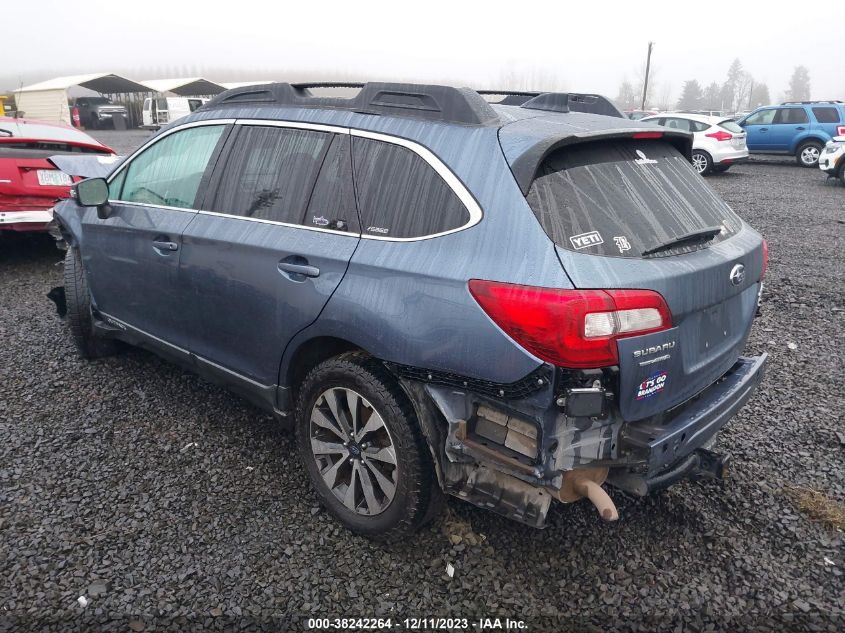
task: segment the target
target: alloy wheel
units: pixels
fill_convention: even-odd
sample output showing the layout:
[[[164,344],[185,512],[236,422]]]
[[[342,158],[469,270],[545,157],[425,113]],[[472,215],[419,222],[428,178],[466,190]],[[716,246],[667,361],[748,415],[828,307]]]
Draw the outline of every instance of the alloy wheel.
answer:
[[[320,395],[311,411],[310,424],[310,440],[311,450],[324,484],[347,509],[360,515],[373,516],[384,512],[395,497],[399,471],[393,439],[382,417],[363,396],[349,388],[330,388]]]
[[[696,172],[700,174],[704,172],[707,168],[708,163],[707,159],[704,155],[696,153],[692,157],[692,164]]]
[[[814,165],[818,161],[820,154],[819,149],[813,146],[809,146],[804,148],[801,152],[801,158],[802,162],[806,165]]]

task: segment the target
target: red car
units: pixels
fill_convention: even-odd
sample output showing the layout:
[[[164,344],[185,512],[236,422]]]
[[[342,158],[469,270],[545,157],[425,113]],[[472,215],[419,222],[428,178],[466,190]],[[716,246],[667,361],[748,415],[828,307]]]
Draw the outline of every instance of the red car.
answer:
[[[52,218],[52,209],[57,199],[69,197],[70,185],[81,178],[69,176],[55,167],[47,158],[57,155],[99,155],[113,159],[114,151],[82,132],[64,124],[25,119],[0,117],[0,230],[31,231],[44,231]]]

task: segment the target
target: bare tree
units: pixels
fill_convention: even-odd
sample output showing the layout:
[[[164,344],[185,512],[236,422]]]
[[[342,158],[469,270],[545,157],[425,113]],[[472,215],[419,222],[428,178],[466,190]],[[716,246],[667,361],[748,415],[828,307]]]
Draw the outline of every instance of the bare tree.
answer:
[[[721,88],[717,82],[712,82],[705,90],[704,93],[704,109],[714,110],[718,110],[722,108],[722,103]]]
[[[638,96],[634,86],[625,78],[622,79],[616,99],[616,105],[623,110],[632,110],[638,108]]]
[[[771,98],[767,84],[763,83],[756,83],[753,87],[750,100],[750,108],[755,108],[763,105],[767,105],[771,104]]]

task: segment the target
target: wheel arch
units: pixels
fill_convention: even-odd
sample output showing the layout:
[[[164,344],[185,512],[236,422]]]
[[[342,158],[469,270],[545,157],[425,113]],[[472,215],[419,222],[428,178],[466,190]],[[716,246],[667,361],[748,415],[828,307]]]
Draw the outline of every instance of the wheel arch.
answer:
[[[346,352],[357,351],[367,352],[363,348],[348,340],[334,336],[320,335],[299,342],[293,349],[285,352],[280,369],[279,382],[280,386],[287,389],[290,394],[290,403],[296,402],[297,390],[302,381],[311,369],[323,361]]]
[[[797,138],[792,147],[791,152],[795,155],[803,145],[809,142],[815,142],[824,147],[827,141],[820,136],[816,133],[809,133]]]

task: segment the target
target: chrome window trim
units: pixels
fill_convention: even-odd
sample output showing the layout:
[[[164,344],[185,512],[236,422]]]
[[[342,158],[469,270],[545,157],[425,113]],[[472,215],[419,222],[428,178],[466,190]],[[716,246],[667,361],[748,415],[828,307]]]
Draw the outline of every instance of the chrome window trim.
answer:
[[[411,242],[427,240],[458,232],[473,227],[481,221],[483,213],[478,203],[460,179],[430,150],[417,142],[395,136],[374,132],[352,129],[351,134],[358,137],[381,141],[401,146],[414,152],[433,168],[452,190],[463,204],[470,216],[468,221],[459,227],[438,233],[415,237],[405,238],[387,237],[362,234],[362,239],[397,242]]]
[[[371,240],[393,242],[414,242],[428,240],[462,231],[472,227],[479,223],[483,217],[483,211],[474,197],[463,183],[446,164],[424,145],[398,136],[334,125],[282,120],[248,119],[211,119],[187,123],[173,128],[153,137],[127,157],[117,170],[111,173],[107,179],[108,184],[122,171],[127,168],[138,155],[162,139],[178,131],[195,127],[214,125],[248,125],[310,130],[349,135],[388,143],[401,146],[415,153],[427,163],[445,182],[460,200],[469,214],[469,220],[459,227],[438,233],[408,238],[387,237],[356,232],[340,231],[284,222],[254,218],[200,209],[178,207],[109,199],[110,203],[177,211],[249,221]]]

